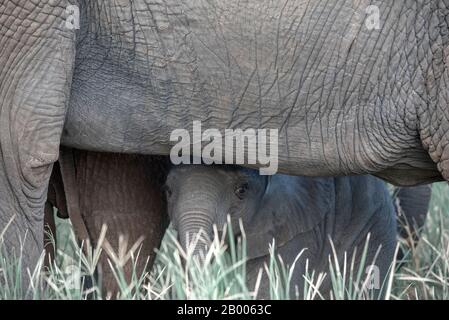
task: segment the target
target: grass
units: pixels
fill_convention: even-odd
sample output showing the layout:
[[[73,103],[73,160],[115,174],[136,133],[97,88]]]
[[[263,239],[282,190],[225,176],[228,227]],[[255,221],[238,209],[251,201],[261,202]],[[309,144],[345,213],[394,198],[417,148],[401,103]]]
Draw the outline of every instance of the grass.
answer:
[[[140,258],[137,250],[127,256],[115,255],[110,258],[110,266],[114,272],[120,290],[117,299],[258,299],[260,281],[250,288],[246,286],[245,243],[233,243],[232,230],[224,234],[223,238],[215,237],[212,247],[206,256],[204,265],[192,258],[190,252],[183,252],[177,242],[175,233],[169,229],[165,237],[152,270],[147,273],[139,273],[134,269],[131,281],[126,282],[122,267],[127,258],[134,262]],[[104,299],[105,297],[96,281],[95,273],[99,258],[104,253],[101,247],[91,248],[84,253],[76,244],[68,221],[58,220],[58,250],[55,263],[47,269],[43,267],[44,255],[34,270],[29,270],[25,276],[26,282],[21,275],[21,259],[0,253],[0,299],[19,299],[23,298],[38,299]],[[419,246],[410,250],[402,244],[406,254],[401,268],[393,268],[389,278],[383,284],[385,299],[400,300],[429,299],[449,299],[449,187],[444,183],[434,184],[430,213]],[[357,270],[350,255],[345,256],[342,264],[336,263],[336,256],[330,256],[330,268],[327,274],[319,274],[309,269],[304,276],[306,280],[303,288],[294,288],[296,293],[301,292],[305,299],[321,299],[324,293],[320,291],[320,285],[325,276],[331,279],[332,286],[330,299],[376,299],[381,298],[367,289],[367,278],[363,278],[364,262]],[[260,277],[267,276],[270,286],[270,298],[275,299],[295,299],[298,294],[291,294],[290,281],[293,267],[284,264],[271,247],[271,258],[265,269],[260,271]],[[229,244],[229,250],[224,250],[226,238]]]

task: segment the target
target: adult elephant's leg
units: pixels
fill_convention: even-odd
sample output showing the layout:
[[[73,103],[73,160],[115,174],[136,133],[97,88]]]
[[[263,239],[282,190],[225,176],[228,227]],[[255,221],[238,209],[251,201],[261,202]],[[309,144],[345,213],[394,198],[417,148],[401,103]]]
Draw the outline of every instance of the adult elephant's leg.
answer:
[[[95,247],[103,225],[108,226],[106,238],[114,253],[118,256],[119,248],[119,239],[122,238],[127,241],[127,249],[140,240],[143,240],[137,263],[137,272],[142,273],[149,256],[149,266],[151,266],[155,256],[154,249],[159,247],[167,222],[165,198],[162,188],[167,170],[167,159],[155,156],[139,156],[99,153],[74,150],[74,161],[76,169],[76,179],[79,196],[79,208],[90,238]],[[109,257],[105,253],[100,261],[103,289],[111,294],[116,294],[118,290],[117,282],[107,261]],[[129,260],[123,267],[128,282],[132,274],[132,264]]]
[[[398,220],[398,235],[404,240],[406,245],[411,249],[414,255],[417,246],[419,242],[422,230],[424,227],[429,210],[432,190],[430,185],[419,185],[421,186],[399,188],[396,193],[395,204]],[[400,252],[400,257],[402,257],[402,252]]]
[[[20,1],[2,1],[0,5],[0,183],[0,232],[4,230],[4,244],[7,254],[17,253],[23,250],[23,267],[33,267],[43,249],[43,222],[48,183],[53,163],[57,160],[60,140],[64,122],[74,59],[74,30],[66,27],[66,9],[70,4],[68,0],[54,1]]]

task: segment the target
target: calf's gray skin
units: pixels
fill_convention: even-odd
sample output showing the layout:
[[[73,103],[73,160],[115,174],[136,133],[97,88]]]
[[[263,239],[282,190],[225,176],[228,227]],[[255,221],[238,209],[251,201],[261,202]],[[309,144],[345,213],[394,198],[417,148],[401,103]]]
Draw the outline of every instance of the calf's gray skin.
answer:
[[[328,178],[295,177],[280,174],[269,177],[259,175],[256,170],[227,166],[191,166],[174,167],[170,172],[166,183],[169,214],[184,250],[201,235],[200,240],[192,252],[198,256],[204,255],[213,235],[213,224],[217,225],[218,230],[222,230],[229,214],[234,231],[238,236],[240,231],[238,220],[242,219],[247,241],[248,264],[247,269],[249,286],[254,285],[260,268],[269,260],[269,244],[275,239],[276,253],[281,255],[284,262],[291,265],[301,250],[306,249],[296,265],[291,285],[292,295],[297,285],[302,298],[306,260],[309,259],[309,271],[328,272],[328,258],[332,253],[331,238],[341,264],[345,251],[351,256],[357,247],[356,268],[359,263],[367,235],[371,234],[366,264],[374,263],[380,270],[380,284],[385,277],[393,259],[397,238],[395,213],[392,200],[383,182],[371,176]],[[265,274],[261,285],[259,298],[269,298],[269,284]],[[319,290],[325,296],[329,295],[330,285],[329,274]],[[376,251],[381,246],[380,253],[374,262]]]
[[[173,129],[189,129],[193,120],[201,120],[203,129],[248,128],[279,128],[279,168],[282,173],[315,176],[371,173],[398,184],[407,185],[449,179],[448,52],[448,0],[361,1],[345,0],[316,1],[312,0],[279,1],[163,0],[150,1],[52,0],[36,1],[1,1],[0,10],[0,230],[13,220],[4,236],[7,251],[17,251],[26,233],[24,267],[33,266],[43,248],[42,232],[45,200],[52,166],[57,159],[60,145],[91,151],[168,155],[173,142],[168,140]],[[80,30],[66,28],[67,14],[64,10],[71,4],[80,6]],[[366,27],[366,10],[369,5],[377,5],[380,13],[380,30]]]

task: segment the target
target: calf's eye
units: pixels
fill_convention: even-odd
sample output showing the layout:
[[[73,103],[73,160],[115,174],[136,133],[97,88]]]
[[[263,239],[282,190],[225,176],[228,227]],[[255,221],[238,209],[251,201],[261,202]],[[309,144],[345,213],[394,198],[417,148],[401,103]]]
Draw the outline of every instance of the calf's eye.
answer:
[[[163,188],[163,192],[165,193],[167,198],[171,197],[172,193],[171,189],[167,186],[164,186]]]
[[[243,199],[249,188],[248,183],[244,183],[236,188],[234,192],[236,196],[240,199]]]

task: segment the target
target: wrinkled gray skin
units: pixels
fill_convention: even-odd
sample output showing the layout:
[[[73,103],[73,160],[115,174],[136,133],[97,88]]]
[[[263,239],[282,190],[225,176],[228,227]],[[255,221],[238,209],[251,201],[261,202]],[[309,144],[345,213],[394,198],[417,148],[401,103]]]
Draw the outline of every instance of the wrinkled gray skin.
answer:
[[[204,130],[210,128],[279,128],[279,168],[282,173],[315,176],[372,173],[397,184],[407,185],[449,179],[448,50],[448,28],[449,6],[447,0],[360,1],[268,0],[187,0],[79,1],[75,0],[37,1],[2,1],[0,10],[0,230],[15,216],[5,236],[7,251],[18,250],[21,238],[26,234],[24,267],[33,265],[42,249],[44,205],[52,166],[57,159],[60,144],[85,150],[167,155],[173,143],[168,140],[173,129],[189,128],[194,120],[201,120]],[[67,29],[65,8],[70,4],[80,5],[81,29]],[[366,8],[377,4],[380,12],[380,30],[366,27]]]
[[[297,263],[291,285],[292,293],[297,285],[301,295],[303,291],[306,259],[310,260],[309,271],[329,272],[327,264],[332,251],[329,237],[333,241],[338,256],[341,260],[346,251],[351,257],[356,247],[359,254],[363,251],[367,235],[371,234],[370,245],[367,258],[367,266],[373,262],[379,267],[382,282],[392,261],[396,244],[396,219],[392,200],[383,182],[371,176],[366,176],[331,178],[316,178],[289,176],[280,174],[270,177],[260,176],[256,170],[227,166],[198,166],[193,165],[175,167],[169,174],[166,184],[169,214],[184,250],[188,248],[201,232],[205,232],[193,251],[199,258],[210,245],[210,240],[213,236],[213,224],[216,224],[219,231],[223,230],[227,215],[230,215],[233,230],[238,237],[240,231],[238,220],[242,220],[247,240],[248,264],[247,269],[249,286],[254,285],[260,268],[269,260],[269,244],[275,239],[276,253],[280,254],[284,262],[291,265],[301,249],[307,249]],[[269,298],[268,278],[264,276],[261,286],[259,298]],[[329,274],[319,291],[325,295],[329,293],[330,280]],[[380,253],[375,262],[374,257],[380,245]],[[357,255],[356,268],[360,261],[361,256]]]

